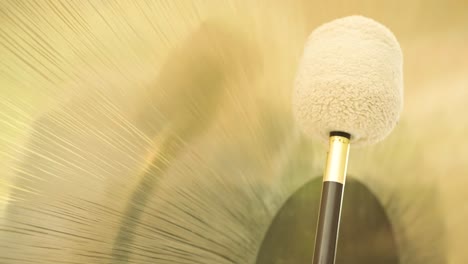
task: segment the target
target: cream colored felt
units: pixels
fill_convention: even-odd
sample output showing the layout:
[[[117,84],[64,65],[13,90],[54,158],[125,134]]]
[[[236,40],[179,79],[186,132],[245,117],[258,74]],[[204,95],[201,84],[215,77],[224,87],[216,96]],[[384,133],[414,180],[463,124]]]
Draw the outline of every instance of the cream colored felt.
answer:
[[[311,135],[327,143],[330,131],[340,131],[352,134],[352,146],[372,144],[381,140],[390,133],[397,123],[402,107],[403,88],[402,67],[402,54],[399,44],[394,36],[386,27],[371,19],[360,16],[349,16],[325,24],[317,28],[308,39],[298,71],[293,98],[293,106],[296,119],[306,134]]]

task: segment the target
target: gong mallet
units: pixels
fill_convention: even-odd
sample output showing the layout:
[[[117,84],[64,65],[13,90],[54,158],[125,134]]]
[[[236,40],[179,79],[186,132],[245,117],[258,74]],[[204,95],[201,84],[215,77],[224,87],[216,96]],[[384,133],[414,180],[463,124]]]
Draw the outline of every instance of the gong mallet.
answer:
[[[361,146],[372,144],[382,140],[392,131],[398,121],[403,105],[402,53],[398,42],[391,31],[374,20],[360,16],[349,16],[324,24],[312,32],[307,41],[297,74],[293,99],[293,111],[296,121],[305,133],[321,141],[330,143],[323,179],[323,184],[313,260],[313,264],[333,264],[335,260],[337,242],[350,145]]]

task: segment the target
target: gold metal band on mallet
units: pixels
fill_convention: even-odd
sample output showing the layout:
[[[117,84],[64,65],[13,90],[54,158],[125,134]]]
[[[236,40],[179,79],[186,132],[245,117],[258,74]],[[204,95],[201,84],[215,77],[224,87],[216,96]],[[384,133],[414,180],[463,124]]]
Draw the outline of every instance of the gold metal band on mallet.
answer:
[[[323,181],[327,181],[338,182],[344,184],[346,176],[350,145],[350,140],[346,137],[334,135],[330,137],[329,150],[327,157],[327,161]]]

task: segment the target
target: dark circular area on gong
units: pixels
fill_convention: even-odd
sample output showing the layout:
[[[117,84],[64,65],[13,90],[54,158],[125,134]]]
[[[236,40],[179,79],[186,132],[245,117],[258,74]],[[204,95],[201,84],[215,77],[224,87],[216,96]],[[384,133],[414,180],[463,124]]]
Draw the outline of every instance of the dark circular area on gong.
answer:
[[[336,258],[336,264],[399,264],[399,255],[392,227],[384,208],[373,193],[364,185],[358,181],[348,177],[345,188]],[[292,195],[276,215],[268,231],[260,248],[257,258],[257,264],[310,264],[312,261],[319,207],[322,182],[321,177],[307,183]]]

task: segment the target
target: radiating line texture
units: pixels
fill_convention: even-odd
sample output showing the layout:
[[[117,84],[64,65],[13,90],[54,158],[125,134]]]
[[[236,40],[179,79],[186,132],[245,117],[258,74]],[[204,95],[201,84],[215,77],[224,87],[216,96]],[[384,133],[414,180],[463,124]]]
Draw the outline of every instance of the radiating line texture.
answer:
[[[468,234],[464,223],[468,215],[464,203],[468,153],[459,140],[468,132],[468,122],[459,114],[466,112],[468,62],[462,59],[468,55],[465,6],[457,3],[389,2],[377,6],[373,1],[352,1],[348,4],[318,1],[191,1],[23,1],[4,0],[0,5],[0,263],[240,263],[254,263],[269,226],[285,201],[306,182],[321,175],[326,149],[299,133],[291,117],[290,95],[303,45],[309,32],[321,23],[343,15],[362,13],[388,25],[400,40],[404,52],[406,85],[405,110],[399,125],[387,141],[369,149],[352,149],[349,172],[373,191],[386,210],[395,231],[402,264],[462,263],[468,256],[464,249]],[[456,176],[455,181],[447,181],[446,175]],[[453,10],[449,17],[442,10]],[[441,19],[435,27],[434,17]]]

